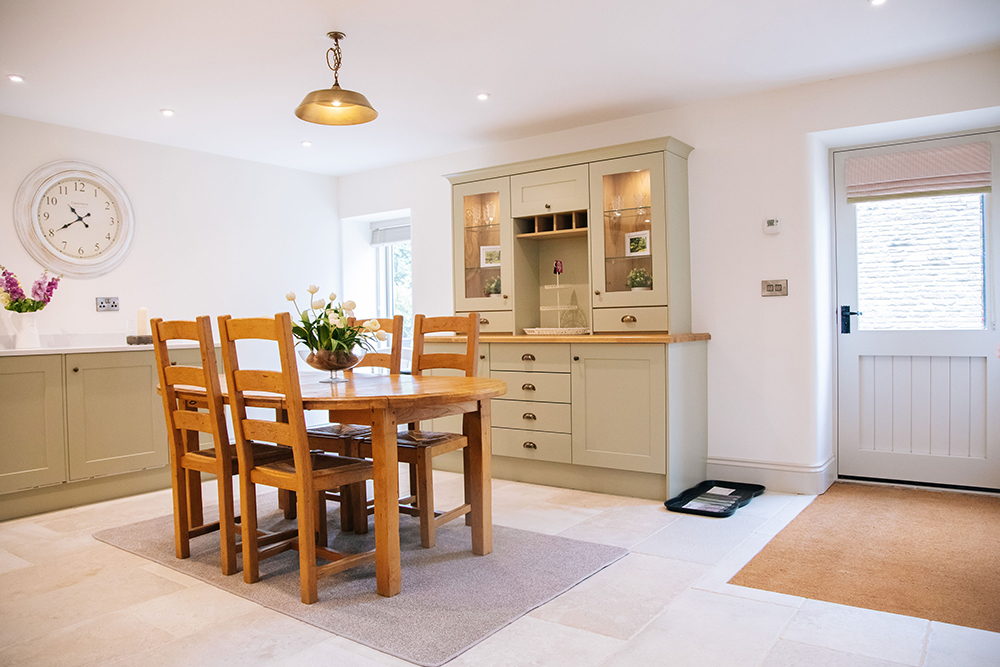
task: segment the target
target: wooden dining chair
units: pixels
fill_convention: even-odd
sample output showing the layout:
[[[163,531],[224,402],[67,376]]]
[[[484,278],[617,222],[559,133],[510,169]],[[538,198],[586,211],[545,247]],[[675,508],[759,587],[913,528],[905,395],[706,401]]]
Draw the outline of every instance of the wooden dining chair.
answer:
[[[420,430],[419,423],[412,423],[407,430],[397,433],[397,448],[399,461],[409,464],[411,497],[401,498],[400,512],[419,517],[422,547],[429,548],[436,544],[436,528],[471,511],[470,494],[466,478],[465,502],[448,512],[436,512],[434,506],[432,458],[439,455],[462,449],[465,469],[470,469],[467,437],[461,434]],[[465,317],[429,317],[419,314],[415,317],[411,374],[418,377],[426,371],[437,369],[453,369],[461,372],[467,377],[474,377],[478,366],[479,318],[477,312]],[[425,333],[451,333],[465,335],[466,344],[464,354],[424,352]],[[362,456],[370,456],[372,444],[371,435],[360,438]]]
[[[239,470],[236,449],[231,446],[223,408],[214,342],[209,317],[203,316],[193,321],[164,321],[158,317],[151,320],[152,336],[169,442],[174,516],[176,558],[189,558],[191,538],[217,530],[220,534],[221,570],[224,575],[231,575],[237,571],[236,546],[236,518],[234,514],[233,477]],[[217,480],[219,520],[204,525],[200,486],[200,473],[214,474]],[[201,355],[201,367],[181,365],[171,361],[167,342],[172,340],[197,341]],[[255,457],[262,461],[277,461],[291,457],[291,450],[255,443]],[[196,403],[177,398],[175,388],[178,384],[199,387],[206,391],[206,401]],[[199,433],[211,434],[213,447],[200,449]]]
[[[227,315],[218,318],[232,419],[240,468],[241,526],[244,581],[253,583],[259,580],[259,561],[291,549],[299,550],[301,601],[310,605],[318,600],[317,578],[375,560],[375,551],[353,554],[338,553],[327,548],[327,532],[325,492],[347,485],[362,483],[373,477],[373,464],[367,460],[310,451],[308,441],[289,313],[285,312],[270,318],[234,319]],[[296,500],[297,530],[269,533],[258,529],[256,487],[259,483],[295,493]],[[241,369],[236,345],[239,340],[264,340],[277,342],[281,371]],[[247,407],[254,404],[255,392],[267,392],[269,403],[279,398],[287,420],[273,419],[247,417]],[[293,459],[273,463],[257,461],[252,443],[258,440],[291,447]],[[317,566],[317,557],[331,562]]]
[[[335,423],[336,413],[330,412],[331,423],[307,427],[310,448],[355,457],[360,457],[361,439],[371,436],[371,426]],[[382,330],[390,337],[388,351],[368,352],[355,369],[364,367],[383,368],[393,375],[399,375],[401,368],[404,321],[403,315],[397,315],[392,318],[376,318]],[[349,495],[331,491],[326,494],[327,499],[340,502],[346,510],[346,519],[342,519],[342,529],[366,534],[368,526],[367,516],[374,512],[373,501],[369,501],[364,490],[355,487]],[[360,319],[350,318],[347,325],[354,326]],[[353,378],[353,369],[344,372],[346,377]]]

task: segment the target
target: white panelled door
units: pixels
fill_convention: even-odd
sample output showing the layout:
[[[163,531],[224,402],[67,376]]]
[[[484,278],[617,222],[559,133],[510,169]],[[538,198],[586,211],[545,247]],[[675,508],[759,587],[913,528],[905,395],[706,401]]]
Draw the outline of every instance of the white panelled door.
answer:
[[[839,315],[838,358],[838,472],[843,476],[998,489],[1000,485],[1000,364],[996,312],[1000,225],[996,193],[982,193],[982,189],[959,193],[945,186],[925,185],[927,191],[895,199],[895,195],[849,199],[845,179],[851,182],[852,159],[920,150],[917,160],[933,159],[935,151],[971,143],[987,143],[992,157],[992,183],[996,184],[1000,154],[1000,132],[985,132],[959,137],[834,152],[834,171]]]

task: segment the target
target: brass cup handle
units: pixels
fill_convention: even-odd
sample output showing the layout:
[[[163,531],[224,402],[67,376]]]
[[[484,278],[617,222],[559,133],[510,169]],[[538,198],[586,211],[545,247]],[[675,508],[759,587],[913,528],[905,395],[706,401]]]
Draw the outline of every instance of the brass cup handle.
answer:
[[[636,317],[631,315],[626,315],[621,318],[621,322],[624,323],[636,323],[637,321]]]
[[[528,383],[526,383],[522,385],[522,390],[525,391],[535,391],[536,387],[532,384]]]
[[[490,323],[488,319],[486,318],[480,318],[479,323],[482,325],[487,325]]]
[[[537,445],[535,443],[528,441],[527,441],[523,443],[523,448],[528,449],[537,449]]]
[[[529,420],[537,420],[537,418],[535,414],[528,412],[527,412],[522,415],[522,419]]]
[[[535,361],[536,359],[534,355],[529,353],[526,353],[522,355],[522,361]]]

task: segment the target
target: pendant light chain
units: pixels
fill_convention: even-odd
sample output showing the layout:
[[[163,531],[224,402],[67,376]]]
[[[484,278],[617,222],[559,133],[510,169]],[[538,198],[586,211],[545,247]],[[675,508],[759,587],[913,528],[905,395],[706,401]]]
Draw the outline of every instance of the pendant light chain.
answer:
[[[335,38],[335,47],[328,48],[327,59],[328,66],[334,73],[335,78],[334,85],[339,85],[338,77],[338,73],[342,60],[342,53],[339,44],[339,40]],[[330,65],[330,54],[333,53],[334,59],[333,65]]]

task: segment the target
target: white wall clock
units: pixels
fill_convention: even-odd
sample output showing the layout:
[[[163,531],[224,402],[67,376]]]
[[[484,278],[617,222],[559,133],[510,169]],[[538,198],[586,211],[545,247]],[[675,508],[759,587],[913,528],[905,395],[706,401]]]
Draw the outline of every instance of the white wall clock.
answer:
[[[30,174],[19,187],[14,204],[14,222],[19,239],[29,254],[44,267],[58,273],[75,277],[95,277],[111,271],[124,260],[131,248],[134,236],[134,217],[131,203],[121,185],[106,171],[84,162],[65,160],[44,165]]]

